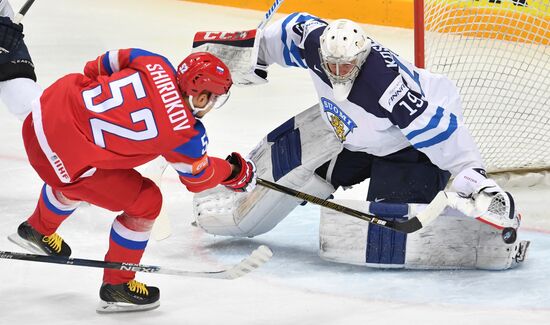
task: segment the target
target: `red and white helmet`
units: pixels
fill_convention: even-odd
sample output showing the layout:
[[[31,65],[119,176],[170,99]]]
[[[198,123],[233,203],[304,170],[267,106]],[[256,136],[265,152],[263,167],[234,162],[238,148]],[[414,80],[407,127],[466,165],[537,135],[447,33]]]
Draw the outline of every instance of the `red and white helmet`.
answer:
[[[233,83],[229,69],[222,61],[212,54],[205,52],[196,52],[186,57],[179,65],[177,69],[177,81],[180,91],[185,95],[190,97],[197,96],[204,92],[211,93],[209,103],[203,108],[195,108],[192,103],[192,97],[190,101],[193,109],[193,114],[210,107],[219,108],[226,102],[230,94],[229,91]]]

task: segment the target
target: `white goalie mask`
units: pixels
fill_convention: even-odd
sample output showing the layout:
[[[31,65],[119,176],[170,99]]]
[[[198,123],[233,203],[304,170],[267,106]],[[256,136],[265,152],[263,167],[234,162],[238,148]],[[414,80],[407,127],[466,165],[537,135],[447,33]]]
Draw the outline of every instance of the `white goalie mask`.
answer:
[[[371,49],[371,43],[362,28],[355,22],[345,19],[339,19],[329,24],[325,29],[320,38],[320,53],[321,65],[325,72],[328,76],[332,84],[334,96],[337,101],[342,101],[346,99],[350,92],[356,78]]]

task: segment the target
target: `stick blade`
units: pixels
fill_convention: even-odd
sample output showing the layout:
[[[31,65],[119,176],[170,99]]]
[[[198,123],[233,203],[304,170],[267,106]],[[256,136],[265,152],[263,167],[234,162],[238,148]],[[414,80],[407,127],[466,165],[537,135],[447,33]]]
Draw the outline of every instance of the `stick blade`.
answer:
[[[250,254],[250,255],[234,266],[226,271],[224,278],[229,279],[234,279],[242,276],[249,273],[258,268],[264,264],[272,258],[273,254],[272,250],[268,247],[264,245],[261,245]]]
[[[404,233],[411,233],[416,231],[422,228],[423,226],[422,224],[417,217],[412,217],[405,221],[400,222],[396,221],[391,223],[391,228]]]
[[[417,231],[426,226],[442,214],[445,209],[448,205],[448,196],[444,191],[440,191],[432,201],[423,210],[407,220],[402,222],[394,221],[389,224],[392,228],[398,231],[406,233],[411,233]]]

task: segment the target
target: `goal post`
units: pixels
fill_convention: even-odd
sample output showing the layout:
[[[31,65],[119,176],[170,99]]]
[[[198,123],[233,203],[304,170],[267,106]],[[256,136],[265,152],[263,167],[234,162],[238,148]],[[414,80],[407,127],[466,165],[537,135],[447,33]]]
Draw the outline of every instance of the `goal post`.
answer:
[[[464,108],[465,121],[478,145],[489,172],[493,173],[506,172],[523,173],[527,172],[548,173],[550,169],[550,0],[415,0],[415,64],[436,73],[444,74],[454,81],[459,88]]]

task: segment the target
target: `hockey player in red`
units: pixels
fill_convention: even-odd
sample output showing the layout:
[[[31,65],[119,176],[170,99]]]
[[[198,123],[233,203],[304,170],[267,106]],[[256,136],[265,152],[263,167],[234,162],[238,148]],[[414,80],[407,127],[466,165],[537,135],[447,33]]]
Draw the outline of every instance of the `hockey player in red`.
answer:
[[[164,56],[138,49],[123,49],[108,52],[86,64],[83,74],[77,73],[64,76],[45,90],[39,100],[33,103],[32,111],[23,124],[23,138],[29,161],[39,175],[45,182],[35,211],[10,239],[29,249],[50,255],[69,256],[71,252],[69,246],[56,232],[61,223],[84,201],[114,211],[123,211],[113,222],[105,261],[139,263],[147,244],[152,226],[161,209],[162,201],[161,191],[154,183],[133,169],[161,155],[177,170],[183,184],[192,192],[198,192],[222,184],[235,191],[248,191],[255,185],[255,169],[253,163],[234,152],[225,160],[207,155],[208,138],[200,119],[213,108],[223,105],[227,98],[232,82],[229,70],[222,61],[208,53],[194,53],[183,60],[176,71]],[[105,270],[100,295],[103,305],[99,311],[121,310],[121,303],[130,303],[128,309],[151,309],[159,306],[159,289],[133,280],[136,272]]]

